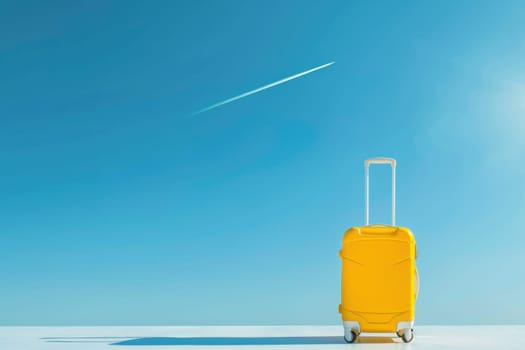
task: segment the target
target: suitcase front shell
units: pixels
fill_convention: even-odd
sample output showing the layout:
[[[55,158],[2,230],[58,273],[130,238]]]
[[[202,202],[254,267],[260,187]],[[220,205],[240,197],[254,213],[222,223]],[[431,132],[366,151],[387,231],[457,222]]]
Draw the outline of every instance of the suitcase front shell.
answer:
[[[342,300],[340,311],[344,322],[355,322],[356,332],[397,332],[406,328],[412,328],[415,314],[415,302],[417,293],[416,282],[416,247],[415,240],[410,230],[404,227],[388,226],[366,226],[351,228],[344,234],[343,245],[340,255],[342,262]]]

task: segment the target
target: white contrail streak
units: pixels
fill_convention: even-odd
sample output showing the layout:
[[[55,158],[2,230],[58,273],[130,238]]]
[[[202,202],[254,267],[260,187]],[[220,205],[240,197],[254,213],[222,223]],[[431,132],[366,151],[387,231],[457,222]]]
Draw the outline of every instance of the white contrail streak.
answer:
[[[336,62],[331,62],[308,70],[288,77],[269,84],[263,86],[253,90],[249,91],[215,104],[195,112],[191,115],[196,115],[210,110],[218,107],[235,101],[248,96],[262,91],[289,81],[311,73],[316,71],[328,67]]]

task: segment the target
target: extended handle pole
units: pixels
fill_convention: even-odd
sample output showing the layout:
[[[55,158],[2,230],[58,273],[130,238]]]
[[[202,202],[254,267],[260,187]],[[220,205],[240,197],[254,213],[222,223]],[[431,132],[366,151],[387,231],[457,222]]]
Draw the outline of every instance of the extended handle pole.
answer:
[[[389,158],[379,157],[365,160],[365,221],[366,225],[369,225],[369,166],[372,164],[390,164],[392,169],[392,226],[395,226],[395,208],[396,186],[396,163],[395,159]]]

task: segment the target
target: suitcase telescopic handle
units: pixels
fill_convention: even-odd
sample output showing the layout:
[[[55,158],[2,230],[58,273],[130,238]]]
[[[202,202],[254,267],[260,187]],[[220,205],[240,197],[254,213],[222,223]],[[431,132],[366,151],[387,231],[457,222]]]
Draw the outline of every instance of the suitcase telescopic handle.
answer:
[[[396,190],[395,192],[396,184],[396,160],[392,158],[379,157],[375,158],[372,158],[365,160],[365,219],[366,225],[369,225],[369,168],[371,164],[390,164],[392,169],[392,226],[395,226],[395,198]]]

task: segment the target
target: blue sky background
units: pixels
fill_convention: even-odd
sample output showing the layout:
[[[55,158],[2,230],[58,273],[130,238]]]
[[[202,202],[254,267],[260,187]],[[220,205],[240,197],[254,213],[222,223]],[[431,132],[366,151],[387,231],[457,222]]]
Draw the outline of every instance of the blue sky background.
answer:
[[[337,255],[344,229],[364,222],[363,159],[380,154],[398,159],[398,224],[410,227],[417,237],[422,286],[416,312],[419,324],[523,323],[525,313],[524,236],[525,195],[525,4],[521,1],[403,1],[336,1],[141,1],[0,1],[0,325],[339,324],[340,262]],[[337,64],[274,88],[196,116],[190,114],[213,103],[330,61]],[[372,222],[389,220],[389,169],[378,167],[372,174]]]

